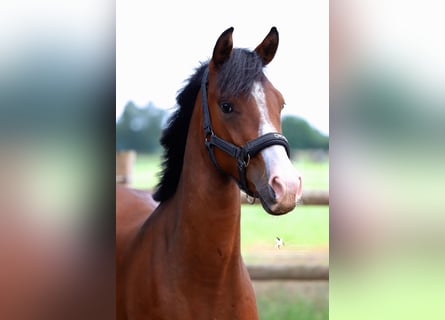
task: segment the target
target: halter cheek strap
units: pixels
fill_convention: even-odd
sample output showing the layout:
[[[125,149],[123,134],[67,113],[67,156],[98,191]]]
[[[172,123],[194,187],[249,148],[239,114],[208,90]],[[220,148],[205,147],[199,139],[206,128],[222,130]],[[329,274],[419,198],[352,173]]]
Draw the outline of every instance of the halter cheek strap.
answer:
[[[265,134],[247,142],[244,146],[237,146],[219,137],[214,133],[212,128],[208,104],[207,94],[208,68],[206,68],[204,72],[201,84],[203,115],[203,126],[205,134],[205,144],[211,160],[217,169],[227,175],[229,175],[219,166],[214,153],[214,147],[218,148],[237,160],[237,165],[239,176],[239,180],[236,180],[240,188],[247,194],[252,197],[256,197],[256,194],[248,188],[247,183],[246,170],[251,158],[257,155],[262,150],[273,145],[280,145],[284,147],[288,156],[290,154],[288,141],[282,134],[273,132]]]

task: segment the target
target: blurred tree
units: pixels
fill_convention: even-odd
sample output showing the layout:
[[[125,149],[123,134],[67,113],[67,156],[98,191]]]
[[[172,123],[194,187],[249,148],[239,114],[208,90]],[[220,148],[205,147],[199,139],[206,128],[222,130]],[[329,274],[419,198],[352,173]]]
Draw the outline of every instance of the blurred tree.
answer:
[[[157,107],[151,102],[144,107],[139,107],[130,101],[127,104],[122,115],[119,119],[116,126],[116,150],[127,150],[132,149],[138,152],[147,153],[151,153],[158,152],[161,147],[159,141],[162,131],[163,124],[167,114],[167,112]],[[305,120],[295,116],[283,116],[282,125],[283,133],[287,138],[292,150],[311,149],[318,149],[329,150],[329,137],[322,134],[317,130],[310,126]]]
[[[287,137],[290,146],[292,150],[311,149],[318,149],[329,150],[329,137],[322,134],[317,130],[309,125],[305,120],[295,116],[290,116],[288,115],[283,117],[282,122],[282,126],[283,134]]]
[[[138,152],[147,153],[157,152],[160,148],[159,140],[161,135],[163,122],[167,112],[158,108],[151,102],[146,107],[138,107],[131,101],[127,103],[127,104],[122,115],[119,119],[116,126],[116,150],[127,150],[132,149]]]

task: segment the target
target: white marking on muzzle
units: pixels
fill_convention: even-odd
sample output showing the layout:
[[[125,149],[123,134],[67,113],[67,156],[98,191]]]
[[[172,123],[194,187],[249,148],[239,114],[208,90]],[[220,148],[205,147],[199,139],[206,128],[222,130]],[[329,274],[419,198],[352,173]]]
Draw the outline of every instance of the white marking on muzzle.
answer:
[[[267,178],[279,177],[282,182],[291,189],[295,189],[294,187],[290,187],[291,185],[295,186],[295,182],[299,185],[301,181],[297,172],[288,157],[284,147],[280,145],[274,145],[260,151],[265,162]],[[255,82],[253,86],[252,93],[258,107],[260,117],[259,136],[272,132],[278,132],[278,128],[275,127],[270,120],[266,100],[264,89],[260,82]],[[284,190],[285,194],[288,190]]]

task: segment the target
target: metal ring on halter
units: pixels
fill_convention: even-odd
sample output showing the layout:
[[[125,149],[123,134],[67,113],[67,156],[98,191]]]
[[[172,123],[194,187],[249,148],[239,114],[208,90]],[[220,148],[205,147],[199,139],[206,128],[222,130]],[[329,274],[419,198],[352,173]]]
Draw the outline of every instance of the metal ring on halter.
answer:
[[[250,162],[251,157],[249,153],[247,155],[247,161],[245,161],[245,167],[247,168]]]
[[[214,135],[214,133],[212,129],[211,131],[206,134],[205,138],[205,142],[208,143],[210,142],[210,137]]]

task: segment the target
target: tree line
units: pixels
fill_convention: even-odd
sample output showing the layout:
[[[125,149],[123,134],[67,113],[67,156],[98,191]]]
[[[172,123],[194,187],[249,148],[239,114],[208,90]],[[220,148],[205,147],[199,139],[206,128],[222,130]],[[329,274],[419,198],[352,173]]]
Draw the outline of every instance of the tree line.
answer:
[[[163,128],[169,115],[167,111],[157,107],[151,102],[143,107],[138,107],[132,102],[128,102],[121,116],[118,120],[116,126],[116,150],[134,150],[140,153],[156,153],[162,150],[159,142]],[[314,128],[305,120],[295,116],[287,115],[282,117],[282,127],[283,133],[287,138],[292,151],[304,149],[318,149],[329,150],[329,137],[324,135]]]

